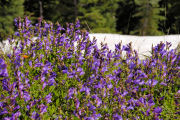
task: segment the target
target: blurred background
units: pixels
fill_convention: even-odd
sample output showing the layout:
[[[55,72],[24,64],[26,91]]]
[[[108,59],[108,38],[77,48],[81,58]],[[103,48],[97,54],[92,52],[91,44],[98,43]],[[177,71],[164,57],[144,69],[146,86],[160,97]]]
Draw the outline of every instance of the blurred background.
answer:
[[[21,17],[28,16],[34,25],[38,20],[39,18],[43,18],[45,20],[51,21],[54,23],[58,22],[65,27],[66,23],[74,23],[77,18],[80,20],[82,28],[87,29],[91,33],[116,33],[128,35],[139,35],[143,36],[150,35],[154,36],[155,35],[179,34],[180,30],[180,0],[0,0],[0,38],[3,39],[13,32],[15,31],[14,24],[14,19],[17,17]]]

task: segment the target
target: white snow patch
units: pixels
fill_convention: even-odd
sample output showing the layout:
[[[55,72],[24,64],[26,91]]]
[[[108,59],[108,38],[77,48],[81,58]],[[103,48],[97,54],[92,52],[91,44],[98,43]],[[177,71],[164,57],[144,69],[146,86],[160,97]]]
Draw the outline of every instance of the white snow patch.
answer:
[[[4,40],[1,42],[0,43],[0,54],[2,52],[6,54],[11,53],[12,53],[12,48],[16,45],[16,41],[18,40],[13,40],[15,39],[11,40],[12,44],[10,44],[9,40]],[[34,42],[37,38],[38,37],[35,37],[31,40]],[[18,42],[18,44],[19,44],[19,43]]]
[[[136,50],[137,50],[138,54],[139,54],[140,58],[144,58],[144,55],[148,56],[151,55],[150,52],[152,48],[152,45],[155,46],[161,42],[162,41],[163,43],[170,42],[171,42],[172,45],[170,49],[174,49],[177,48],[178,44],[180,44],[180,35],[173,35],[155,36],[135,36],[129,35],[111,34],[96,33],[94,34],[90,34],[90,39],[93,39],[94,36],[97,40],[97,43],[100,48],[100,42],[107,43],[108,46],[110,50],[114,50],[115,48],[115,44],[117,44],[121,42],[122,40],[122,45],[125,45],[131,42],[132,42],[132,48]]]
[[[93,36],[94,37],[97,39],[97,44],[100,49],[100,42],[107,43],[109,49],[113,51],[115,48],[115,44],[117,44],[121,42],[122,40],[122,45],[126,45],[131,42],[132,42],[132,45],[133,49],[137,50],[138,54],[139,54],[140,58],[144,58],[144,55],[149,56],[151,51],[152,45],[155,46],[161,42],[161,40],[164,44],[167,40],[167,42],[171,42],[172,45],[170,49],[174,49],[177,48],[178,44],[180,44],[180,35],[174,35],[156,36],[137,36],[127,35],[113,34],[100,33],[96,33],[92,34],[89,34],[91,40],[93,40]],[[4,53],[8,53],[13,51],[10,51],[12,47],[11,46],[8,40],[5,40],[1,43],[0,41],[0,51],[1,49]],[[33,40],[33,41],[38,38],[36,36]],[[14,46],[15,44],[11,45]]]

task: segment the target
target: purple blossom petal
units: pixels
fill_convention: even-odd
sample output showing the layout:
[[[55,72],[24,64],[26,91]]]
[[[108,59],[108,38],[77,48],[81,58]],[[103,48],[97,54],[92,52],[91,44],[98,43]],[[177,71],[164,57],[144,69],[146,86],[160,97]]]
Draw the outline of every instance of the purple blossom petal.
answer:
[[[31,119],[34,119],[35,120],[39,118],[39,114],[34,111],[32,114]]]
[[[116,113],[116,114],[113,115],[114,120],[123,120],[122,116],[121,116]]]
[[[161,82],[160,85],[167,86],[167,83],[163,82]]]
[[[179,91],[178,89],[177,94],[180,94],[180,90]]]
[[[46,99],[47,103],[51,103],[52,101],[51,100],[52,96],[50,92],[45,98],[45,101]]]
[[[40,107],[40,113],[42,114],[46,112],[47,112],[47,106],[46,106],[43,104],[41,104]]]
[[[157,107],[155,108],[154,109],[154,113],[160,114],[162,112],[162,108],[158,107]]]
[[[159,82],[156,80],[149,79],[146,83],[147,85],[152,86],[150,85],[154,86]]]

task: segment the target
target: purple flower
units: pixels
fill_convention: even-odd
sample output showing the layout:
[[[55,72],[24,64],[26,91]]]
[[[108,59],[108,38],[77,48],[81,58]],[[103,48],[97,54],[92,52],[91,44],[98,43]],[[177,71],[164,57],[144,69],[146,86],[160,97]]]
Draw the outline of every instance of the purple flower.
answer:
[[[162,108],[158,107],[154,108],[154,111],[152,112],[159,114],[162,112]]]
[[[27,105],[26,107],[29,111],[30,109],[30,105]]]
[[[122,95],[123,97],[127,95],[129,93],[126,91],[124,91]]]
[[[153,67],[156,67],[156,61],[154,59],[151,63],[152,68]]]
[[[107,68],[106,66],[102,68],[101,72],[103,72],[103,73],[109,70]]]
[[[95,99],[97,106],[98,107],[102,104],[102,100],[97,96],[99,95],[93,95],[92,98]]]
[[[24,98],[26,102],[30,100],[31,98],[28,92],[24,91]]]
[[[56,34],[59,34],[60,32],[61,31],[66,30],[62,27],[60,26],[62,25],[58,25],[57,27],[57,31]]]
[[[98,120],[101,116],[101,114],[93,114],[93,116],[94,120]]]
[[[26,27],[32,27],[31,22],[26,16],[25,21]]]
[[[62,70],[62,73],[65,73],[63,74],[68,73],[68,69],[64,69],[66,70]]]
[[[129,106],[125,109],[130,110],[134,110],[134,107],[130,105],[131,106]]]
[[[111,89],[113,86],[111,83],[107,85],[107,88]]]
[[[77,70],[77,72],[80,72],[84,70],[80,67],[78,67]]]
[[[85,91],[86,95],[90,95],[90,88],[88,88],[88,87],[83,85],[81,89],[80,88],[80,92],[81,92]]]
[[[54,85],[55,81],[54,77],[50,77],[48,81],[49,86],[50,86]]]
[[[2,81],[3,85],[2,83],[3,90],[9,91],[9,86],[8,82],[9,80],[4,78]]]
[[[12,120],[16,120],[21,114],[21,112],[19,111],[15,113],[12,115]]]
[[[152,98],[148,101],[148,106],[150,107],[154,105],[155,105],[155,104]]]
[[[99,83],[98,81],[98,85],[95,85],[94,88],[101,88],[99,89],[103,88],[103,86],[100,81]]]
[[[141,90],[142,92],[148,89],[146,88],[141,88]]]
[[[43,43],[41,42],[40,41],[37,47],[36,45],[36,50],[38,50],[42,49],[42,47]]]
[[[35,67],[40,67],[44,64],[42,63],[38,63],[40,62],[36,63],[34,67],[37,68]]]
[[[149,109],[146,111],[146,115],[149,116],[150,114],[150,109]]]
[[[155,53],[161,52],[164,48],[165,46],[165,44],[161,42],[161,43],[154,47],[155,49]]]
[[[12,120],[12,117],[6,117],[2,120]]]
[[[92,111],[96,109],[96,107],[89,102],[87,105],[90,109]]]
[[[50,69],[51,71],[51,68],[49,66],[45,65],[42,70],[43,72],[42,73],[43,75],[47,74]]]
[[[177,94],[180,94],[180,90],[179,91],[178,89]]]
[[[84,73],[84,72],[82,68],[80,67],[77,68],[77,73],[78,71],[80,76],[85,74]]]
[[[47,103],[51,103],[52,101],[51,100],[52,96],[50,92],[45,98],[45,99]]]
[[[142,96],[139,100],[139,102],[141,102],[145,107],[146,103],[145,100]]]
[[[14,35],[16,36],[20,36],[19,32],[15,32]]]
[[[31,116],[31,119],[35,120],[39,119],[39,114],[34,111]]]
[[[32,67],[32,61],[30,59],[29,64],[29,66]]]
[[[128,76],[128,78],[132,78],[134,74],[132,73],[131,72]]]
[[[8,112],[6,108],[4,108],[4,109],[0,111],[0,115],[3,115],[8,113]]]
[[[74,94],[77,94],[77,92],[75,88],[70,88],[68,92],[68,96],[70,100],[72,98]]]
[[[16,18],[15,17],[14,22],[15,26],[18,27],[18,19]]]
[[[129,69],[133,69],[136,65],[135,63],[131,62],[129,66]]]
[[[50,26],[50,25],[46,23],[45,22],[45,26],[44,26],[47,30]]]
[[[114,120],[123,120],[123,118],[119,115],[117,114],[119,113],[117,113],[113,115]]]
[[[139,74],[138,78],[147,78],[147,76],[144,72],[140,71],[140,76]]]
[[[35,80],[39,80],[39,75],[38,75],[34,77]]]
[[[156,80],[149,79],[146,83],[146,85],[152,86],[150,85],[154,86],[159,82]]]
[[[24,87],[22,83],[20,83],[19,88],[21,90],[23,90]]]
[[[159,101],[163,100],[164,99],[164,95],[163,97],[160,97]]]
[[[135,85],[136,84],[139,84],[141,80],[139,79],[133,81]]]
[[[160,85],[167,86],[167,83],[163,82],[161,82]]]
[[[43,75],[42,74],[41,79],[42,84],[44,82],[46,78],[45,75]]]
[[[121,110],[127,109],[126,108],[126,106],[125,105],[121,105]]]
[[[3,102],[0,101],[0,108],[3,107]]]
[[[100,98],[98,96],[96,100],[97,106],[98,108],[102,103],[102,102]]]
[[[43,89],[48,85],[47,82],[44,82],[43,85],[42,89]]]
[[[0,58],[0,76],[4,77],[8,77],[8,73],[6,67],[8,66],[6,65],[4,60]]]
[[[101,116],[101,114],[97,114],[95,113],[89,117],[85,117],[85,120],[98,120]]]
[[[80,26],[80,21],[78,19],[75,26],[75,28],[79,28]]]
[[[122,50],[129,52],[130,52],[130,48],[127,44],[127,46],[123,46]]]
[[[46,106],[43,104],[42,104],[38,107],[40,107],[40,113],[42,114],[46,112],[47,112],[47,106]]]
[[[81,76],[85,74],[86,73],[83,71],[78,74]]]
[[[76,103],[76,109],[78,109],[80,104],[79,100],[77,98]]]

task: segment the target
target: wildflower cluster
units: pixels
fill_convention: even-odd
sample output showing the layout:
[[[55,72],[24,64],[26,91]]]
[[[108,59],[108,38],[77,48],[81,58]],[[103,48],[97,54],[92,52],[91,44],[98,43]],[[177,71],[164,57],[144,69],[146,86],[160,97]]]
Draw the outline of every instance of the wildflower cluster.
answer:
[[[101,48],[98,48],[95,39],[91,40],[90,39],[87,31],[81,31],[79,21],[74,24],[67,24],[67,28],[63,28],[59,23],[55,24],[40,20],[34,27],[26,17],[23,21],[20,18],[15,20],[18,30],[15,34],[14,38],[9,39],[10,43],[17,45],[13,47],[12,53],[8,54],[1,54],[0,59],[0,119],[10,119],[14,120],[18,119],[67,119],[65,120],[73,119],[96,120],[98,119],[103,120],[114,119],[112,120],[137,119],[153,119],[157,120],[162,119],[178,119],[179,112],[179,79],[180,75],[179,71],[180,67],[180,53],[174,49],[170,50],[171,43],[161,43],[154,47],[152,47],[152,55],[143,60],[140,60],[136,51],[132,49],[131,44],[125,46],[121,46],[121,43],[117,44],[114,51],[109,50],[106,44],[101,43]],[[125,52],[125,57],[121,54]]]

